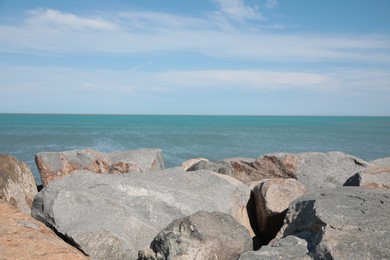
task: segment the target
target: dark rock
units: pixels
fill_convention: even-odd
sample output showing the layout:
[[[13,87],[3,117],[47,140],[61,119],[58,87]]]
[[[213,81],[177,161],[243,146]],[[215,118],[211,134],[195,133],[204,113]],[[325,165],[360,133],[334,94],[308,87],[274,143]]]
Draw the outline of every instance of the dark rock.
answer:
[[[183,259],[219,259],[234,260],[238,258],[240,254],[246,251],[252,250],[252,240],[247,229],[241,225],[231,216],[225,213],[215,212],[211,213],[203,211],[200,211],[190,216],[175,220],[162,230],[154,239],[151,244],[152,252],[145,253],[145,251],[139,253],[139,260],[144,260]]]
[[[311,256],[315,259],[388,259],[390,255],[390,221],[389,217],[390,213],[390,195],[389,190],[356,188],[353,187],[345,188],[326,189],[320,190],[316,193],[308,194],[291,203],[285,219],[285,223],[275,240],[271,241],[271,244],[277,242],[278,238],[293,235],[305,239],[308,243],[308,249]]]
[[[89,148],[84,150],[76,150],[60,152],[47,152],[37,153],[35,158],[38,169],[40,173],[43,186],[47,186],[52,181],[59,179],[72,173],[77,170],[82,170],[102,174],[144,172],[164,169],[164,163],[160,149],[143,149],[127,151],[119,151],[108,153],[102,153]]]
[[[192,214],[200,210],[211,211],[218,211],[232,215],[239,222],[251,230],[246,209],[246,205],[250,196],[250,189],[240,182],[230,177],[206,171],[197,171],[189,174],[179,168],[174,168],[163,171],[117,175],[101,175],[90,173],[75,173],[53,183],[43,189],[35,198],[32,213],[34,217],[44,222],[65,237],[71,238],[75,245],[95,259],[136,259],[138,250],[148,247],[150,243],[158,232],[173,220]]]
[[[27,164],[21,161],[18,161],[15,157],[3,154],[0,154],[0,199],[3,200],[16,207],[21,211],[29,214],[31,211],[32,203],[34,198],[37,193],[37,189],[35,181],[32,173]]]

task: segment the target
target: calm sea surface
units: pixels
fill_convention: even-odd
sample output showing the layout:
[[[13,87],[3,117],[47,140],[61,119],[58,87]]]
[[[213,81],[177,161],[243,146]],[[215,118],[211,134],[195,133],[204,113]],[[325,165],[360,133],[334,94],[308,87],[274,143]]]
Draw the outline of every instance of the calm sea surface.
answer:
[[[34,160],[34,154],[38,152],[51,151],[62,151],[90,147],[97,150],[105,152],[117,150],[128,150],[142,148],[158,148],[162,149],[166,167],[178,166],[185,160],[196,157],[205,157],[211,160],[215,160],[233,157],[258,157],[263,154],[275,152],[338,151],[343,151],[366,160],[370,160],[390,156],[390,117],[306,117],[272,116],[162,116],[106,115],[48,115],[0,114],[0,153],[10,154],[28,163],[31,168],[38,183],[40,183],[39,176]]]

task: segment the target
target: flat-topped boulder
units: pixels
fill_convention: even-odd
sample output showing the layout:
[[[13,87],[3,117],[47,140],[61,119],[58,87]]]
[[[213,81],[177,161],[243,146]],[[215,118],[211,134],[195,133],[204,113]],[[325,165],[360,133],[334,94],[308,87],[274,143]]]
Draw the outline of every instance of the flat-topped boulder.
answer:
[[[82,172],[77,172],[52,183],[39,192],[34,201],[32,215],[54,229],[59,233],[73,241],[76,246],[95,259],[136,259],[138,251],[148,247],[153,238],[167,225],[174,220],[190,215],[201,210],[213,212],[218,211],[231,215],[241,224],[251,230],[246,209],[251,190],[245,185],[234,178],[206,171],[197,171],[190,174],[179,168],[173,168],[165,170],[143,173],[104,175]]]
[[[164,169],[164,163],[161,151],[160,149],[143,149],[124,151],[117,151],[108,153],[104,153],[89,148],[82,150],[75,150],[60,152],[42,152],[36,154],[35,159],[41,178],[43,186],[47,186],[51,182],[73,173],[75,171],[88,171],[100,174],[127,173],[140,172],[144,172]]]
[[[218,212],[213,212],[199,211],[189,216],[175,220],[162,230],[157,235],[151,243],[150,251],[141,251],[137,260],[153,260],[176,259],[216,259],[235,260],[239,257],[241,253],[252,250],[252,239],[247,229],[241,225],[229,214]]]
[[[380,189],[369,189],[357,187],[343,187],[331,189],[323,189],[303,196],[290,204],[283,226],[276,239],[270,242],[276,244],[279,238],[293,235],[302,238],[306,240],[308,244],[308,250],[312,258],[317,259],[388,259],[390,255],[390,206],[390,194],[388,190]]]
[[[383,168],[367,170],[362,172],[359,172],[355,174],[348,179],[346,181],[344,185],[345,186],[357,186],[369,188],[377,188],[390,189],[390,167],[386,168]]]
[[[29,215],[19,211],[14,207],[4,202],[0,201],[0,259],[29,259],[33,260],[50,259],[72,259],[79,260],[88,258],[78,250],[66,243],[60,238],[49,228],[42,223],[36,220]]]
[[[342,186],[349,177],[358,172],[369,169],[378,167],[354,156],[341,152],[329,152],[325,153],[315,152],[309,152],[305,153],[277,153],[264,155],[254,160],[250,160],[234,159],[218,161],[200,161],[188,169],[188,171],[203,169],[231,176],[245,183],[267,179],[273,179],[278,178],[287,179],[291,178],[296,179],[305,184],[309,189],[313,189],[325,187],[333,188]]]
[[[30,169],[26,163],[18,160],[14,157],[9,155],[4,154],[0,154],[0,199],[5,201],[19,209],[21,211],[30,214],[33,200],[38,191],[36,185],[33,175]]]

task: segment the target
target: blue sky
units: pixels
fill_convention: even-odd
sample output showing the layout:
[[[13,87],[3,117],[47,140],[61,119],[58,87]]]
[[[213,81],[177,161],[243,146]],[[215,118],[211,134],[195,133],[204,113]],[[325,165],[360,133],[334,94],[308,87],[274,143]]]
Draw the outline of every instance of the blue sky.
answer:
[[[185,1],[181,0],[103,1],[38,0],[34,1],[0,0],[0,113],[78,113],[109,114],[212,114],[257,115],[390,115],[390,0],[385,0],[256,0],[203,0]]]

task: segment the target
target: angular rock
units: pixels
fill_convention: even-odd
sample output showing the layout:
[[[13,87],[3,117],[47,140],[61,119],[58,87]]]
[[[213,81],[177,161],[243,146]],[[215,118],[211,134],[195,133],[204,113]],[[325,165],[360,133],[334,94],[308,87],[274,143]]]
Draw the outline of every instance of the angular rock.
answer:
[[[369,188],[377,188],[390,189],[390,168],[386,168],[384,169],[376,169],[357,173],[350,177],[344,184],[344,186],[357,186]]]
[[[15,157],[3,154],[0,154],[0,199],[5,201],[16,207],[21,211],[30,214],[33,200],[38,191],[36,185],[33,175],[27,164],[21,161],[18,161]]]
[[[293,179],[271,179],[262,181],[252,189],[253,199],[254,199],[256,220],[257,224],[255,232],[261,244],[268,244],[270,240],[274,238],[283,225],[283,220],[290,203],[305,193],[307,189],[302,183]]]
[[[253,161],[233,160],[235,159],[211,162],[201,161],[189,168],[188,171],[203,169],[231,176],[245,183],[267,179],[280,178],[284,179],[291,178],[296,179],[303,183],[310,189],[314,189],[324,187],[341,187],[350,176],[360,171],[371,168],[376,168],[378,167],[353,156],[340,152],[330,152],[326,153],[312,152],[300,153],[295,154],[285,153],[278,153],[265,155]]]
[[[32,218],[31,216],[19,211],[15,208],[0,201],[0,259],[50,259],[90,259],[55,235],[53,231],[40,222]]]
[[[369,163],[377,166],[381,168],[390,168],[390,157],[386,157],[384,158],[377,159],[375,160],[369,161]]]
[[[241,225],[231,216],[227,214],[219,212],[212,212],[200,211],[190,216],[175,220],[162,230],[158,234],[151,243],[151,247],[153,254],[140,251],[138,260],[153,260],[176,259],[219,259],[234,260],[238,258],[240,254],[246,251],[252,250],[252,240],[247,229]]]
[[[32,215],[52,227],[58,232],[69,238],[86,253],[96,259],[136,259],[138,250],[148,247],[150,243],[159,231],[172,221],[192,214],[200,210],[211,211],[218,211],[232,215],[238,222],[251,229],[248,218],[246,208],[250,195],[250,189],[240,182],[232,178],[207,171],[198,171],[188,174],[180,168],[174,168],[161,171],[151,172],[147,174],[139,173],[120,175],[101,175],[90,173],[75,173],[49,185],[39,192],[34,201]]]
[[[35,159],[41,178],[43,186],[47,186],[52,181],[59,179],[72,173],[77,170],[89,171],[100,174],[144,172],[164,169],[164,163],[160,149],[144,149],[125,151],[119,151],[108,153],[102,153],[89,148],[84,150],[75,150],[60,152],[47,152],[37,153]]]
[[[344,187],[332,189],[324,189],[314,193],[305,195],[291,203],[286,216],[284,225],[276,238],[292,235],[305,239],[308,243],[308,249],[311,256],[315,259],[388,259],[390,255],[390,221],[389,217],[390,213],[390,194],[388,190],[376,189],[366,189],[358,187]],[[275,243],[276,239],[270,243]]]
[[[194,158],[183,162],[180,167],[184,170],[186,171],[195,164],[199,162],[200,161],[208,161],[208,159],[204,158]]]
[[[290,166],[290,160],[294,160],[294,156],[286,156],[283,162],[277,158],[270,156],[264,156],[252,161],[253,160],[244,161],[240,159],[230,159],[219,161],[213,161],[215,162],[207,161],[201,161],[189,168],[188,171],[201,170],[199,169],[207,170],[227,175],[235,178],[245,183],[271,178],[294,178],[293,172]]]
[[[262,246],[259,250],[255,251],[249,251],[244,253],[240,256],[239,260],[257,260],[255,259],[264,260],[284,259],[289,260],[307,260],[312,259],[308,254],[307,246],[307,242],[303,239],[293,236],[287,236],[287,237],[280,239],[277,244],[270,246]]]

